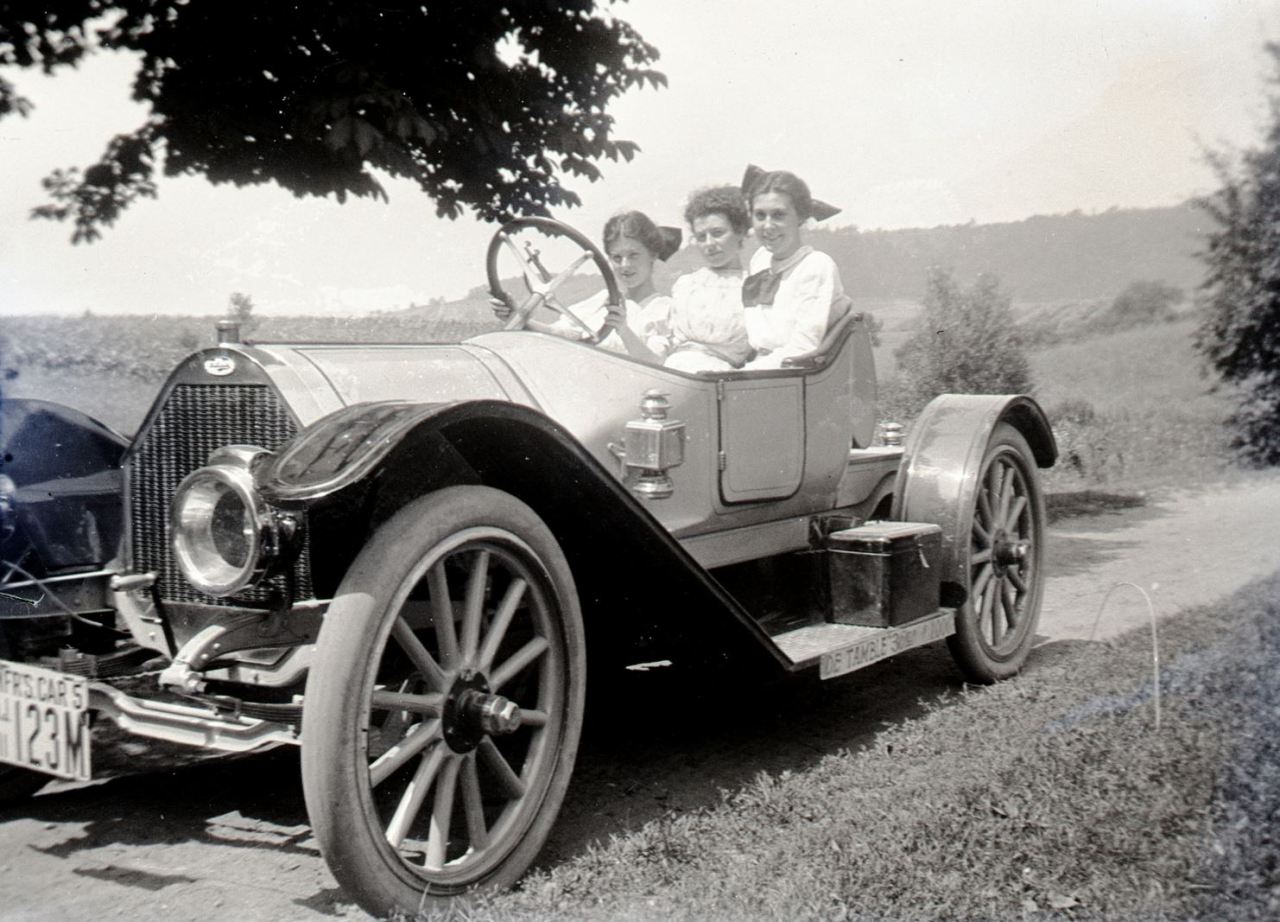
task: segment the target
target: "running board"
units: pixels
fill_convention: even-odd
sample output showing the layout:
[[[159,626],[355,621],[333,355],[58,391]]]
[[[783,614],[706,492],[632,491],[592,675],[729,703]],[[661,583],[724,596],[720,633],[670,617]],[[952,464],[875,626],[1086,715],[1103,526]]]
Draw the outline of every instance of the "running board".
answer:
[[[854,671],[908,650],[944,639],[955,632],[955,610],[941,609],[934,614],[903,626],[881,628],[831,623],[814,624],[780,634],[770,638],[791,662],[794,672],[818,665],[821,679],[828,679]]]

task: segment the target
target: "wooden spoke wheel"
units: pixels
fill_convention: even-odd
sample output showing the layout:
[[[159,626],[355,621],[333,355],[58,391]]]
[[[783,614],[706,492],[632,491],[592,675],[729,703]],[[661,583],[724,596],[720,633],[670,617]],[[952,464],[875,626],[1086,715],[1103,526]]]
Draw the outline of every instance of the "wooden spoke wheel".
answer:
[[[580,611],[569,567],[550,532],[532,510],[507,493],[466,485],[438,491],[407,506],[380,528],[352,565],[326,615],[306,687],[301,764],[307,807],[322,851],[339,883],[371,914],[413,913],[425,903],[474,890],[509,886],[530,864],[551,829],[572,770],[583,713],[585,654]]]
[[[1044,503],[1032,453],[1021,433],[1003,423],[992,434],[979,471],[972,506],[967,552],[968,596],[957,617],[957,633],[950,639],[951,651],[968,680],[988,684],[1015,674],[1023,665],[1033,642],[1039,617],[1043,587]]]

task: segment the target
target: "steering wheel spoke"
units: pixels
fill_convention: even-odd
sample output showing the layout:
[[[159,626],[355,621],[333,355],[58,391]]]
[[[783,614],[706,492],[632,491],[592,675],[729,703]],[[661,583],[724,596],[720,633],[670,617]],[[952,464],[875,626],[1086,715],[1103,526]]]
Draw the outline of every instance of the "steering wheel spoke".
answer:
[[[512,254],[520,267],[526,283],[531,292],[535,292],[546,280],[545,276],[537,271],[538,267],[531,258],[527,257],[505,231],[501,229],[497,232],[495,239],[500,239],[502,243]]]
[[[570,226],[548,218],[530,217],[517,219],[504,225],[495,233],[488,250],[486,265],[491,294],[512,309],[512,315],[505,325],[506,330],[526,329],[535,311],[544,306],[565,317],[593,342],[598,342],[606,332],[606,325],[596,330],[555,297],[556,291],[589,262],[594,262],[606,285],[608,304],[623,304],[621,291],[605,256],[588,238]],[[522,230],[533,230],[549,238],[565,238],[580,248],[580,253],[561,271],[553,276],[542,263],[539,252],[526,245],[523,251],[514,238]],[[515,257],[529,292],[518,304],[503,284],[498,271],[498,255],[505,249]]]

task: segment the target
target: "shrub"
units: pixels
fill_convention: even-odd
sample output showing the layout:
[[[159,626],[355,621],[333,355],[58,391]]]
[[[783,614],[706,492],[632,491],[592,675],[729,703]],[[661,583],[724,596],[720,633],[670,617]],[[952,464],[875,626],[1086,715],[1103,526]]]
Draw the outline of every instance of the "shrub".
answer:
[[[1280,465],[1280,327],[1280,323],[1280,215],[1280,93],[1270,98],[1272,121],[1263,147],[1244,154],[1237,168],[1224,157],[1211,158],[1223,187],[1198,202],[1219,227],[1208,235],[1203,257],[1208,270],[1204,284],[1205,312],[1195,343],[1215,372],[1235,387],[1239,408],[1232,418],[1235,447],[1251,462],[1266,465]],[[1272,84],[1280,87],[1280,44],[1267,45],[1277,67]]]
[[[1081,398],[1067,398],[1047,408],[1046,413],[1052,427],[1059,451],[1058,466],[1059,474],[1069,473],[1091,482],[1105,482],[1109,476],[1123,474],[1125,465],[1125,456],[1122,449],[1123,441],[1117,437],[1115,422],[1104,414],[1099,414],[1091,402]]]
[[[1033,390],[1029,363],[1012,313],[1010,297],[1001,288],[998,277],[982,274],[968,290],[961,289],[949,270],[933,268],[928,275],[922,311],[911,336],[895,352],[903,382],[904,400],[916,412],[935,396],[944,393],[1026,393]]]
[[[1134,281],[1116,298],[1107,313],[1112,329],[1124,329],[1149,323],[1170,322],[1177,318],[1175,307],[1185,300],[1185,293],[1180,289],[1158,281]]]

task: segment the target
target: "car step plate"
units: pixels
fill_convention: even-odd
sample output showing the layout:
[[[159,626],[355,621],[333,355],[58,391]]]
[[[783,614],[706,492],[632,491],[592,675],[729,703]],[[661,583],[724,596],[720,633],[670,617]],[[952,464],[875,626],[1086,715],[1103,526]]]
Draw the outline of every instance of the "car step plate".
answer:
[[[851,672],[910,649],[938,641],[952,635],[955,629],[955,612],[945,608],[936,614],[909,624],[897,627],[880,628],[828,623],[807,626],[776,636],[772,639],[796,666],[802,668],[818,663],[821,679],[828,679]]]
[[[0,762],[72,780],[86,781],[91,779],[89,712],[89,681],[85,678],[49,669],[0,660]]]

